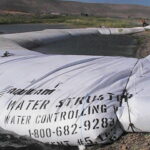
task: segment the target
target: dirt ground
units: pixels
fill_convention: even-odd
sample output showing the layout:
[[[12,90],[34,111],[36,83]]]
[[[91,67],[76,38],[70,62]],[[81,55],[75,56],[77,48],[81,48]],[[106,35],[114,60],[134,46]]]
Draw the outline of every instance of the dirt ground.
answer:
[[[148,133],[130,133],[126,134],[124,136],[120,137],[120,139],[112,144],[101,147],[100,146],[96,146],[87,148],[87,150],[150,150],[150,134]]]

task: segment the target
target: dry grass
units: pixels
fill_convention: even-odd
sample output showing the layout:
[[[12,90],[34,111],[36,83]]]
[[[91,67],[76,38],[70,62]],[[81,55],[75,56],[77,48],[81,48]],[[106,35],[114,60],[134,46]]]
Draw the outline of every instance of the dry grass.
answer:
[[[98,27],[102,26],[109,27],[132,27],[137,25],[136,21],[130,19],[126,19],[110,18],[106,18],[91,16],[88,17],[84,16],[59,16],[45,15],[41,16],[31,15],[20,15],[16,14],[16,15],[5,14],[0,16],[0,24],[9,24],[26,23],[40,23],[57,24],[62,24],[69,25],[69,26],[78,28],[79,27]]]

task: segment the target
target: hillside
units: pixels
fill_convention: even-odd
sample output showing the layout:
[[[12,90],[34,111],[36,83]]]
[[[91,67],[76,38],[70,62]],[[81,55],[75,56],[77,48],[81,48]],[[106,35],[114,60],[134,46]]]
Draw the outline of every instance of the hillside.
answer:
[[[91,15],[105,17],[113,17],[132,18],[139,18],[143,17],[146,18],[150,18],[150,7],[143,6],[137,5],[128,5],[108,4],[103,4],[89,3],[71,2],[67,1],[51,0],[0,0],[0,13],[9,13],[13,12],[27,14],[55,14],[76,15],[80,15],[81,13]]]

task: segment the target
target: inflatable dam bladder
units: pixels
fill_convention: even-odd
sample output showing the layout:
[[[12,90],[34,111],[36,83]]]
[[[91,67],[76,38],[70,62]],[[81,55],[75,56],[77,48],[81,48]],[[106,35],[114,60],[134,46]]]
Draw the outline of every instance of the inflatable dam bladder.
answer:
[[[0,127],[4,128],[5,130],[12,131],[20,135],[26,135],[42,142],[58,145],[60,144],[67,145],[87,145],[111,143],[120,137],[124,131],[131,132],[150,132],[149,109],[149,83],[150,71],[149,67],[150,63],[150,56],[142,59],[122,57],[100,56],[68,55],[47,55],[32,51],[26,48],[31,46],[45,44],[55,41],[59,42],[62,39],[74,36],[93,34],[130,34],[145,31],[144,27],[137,27],[139,28],[123,29],[106,28],[72,29],[48,30],[26,33],[0,35],[1,48],[0,55],[2,56],[0,59],[0,105],[1,109],[0,118]],[[13,55],[8,55],[9,57],[2,55],[6,51]]]

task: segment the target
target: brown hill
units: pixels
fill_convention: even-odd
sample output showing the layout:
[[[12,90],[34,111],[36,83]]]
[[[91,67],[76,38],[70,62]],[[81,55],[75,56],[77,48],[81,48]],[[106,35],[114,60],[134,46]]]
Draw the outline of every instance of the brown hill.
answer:
[[[13,11],[27,13],[35,14],[33,13],[40,14],[51,14],[49,13],[56,14],[65,14],[78,15],[85,14],[97,16],[110,17],[136,18],[140,18],[142,17],[146,18],[150,18],[150,7],[143,6],[137,5],[129,5],[111,4],[91,3],[70,2],[69,1],[49,0],[0,0],[0,11]]]

